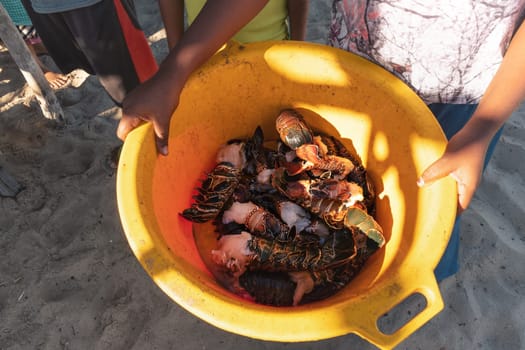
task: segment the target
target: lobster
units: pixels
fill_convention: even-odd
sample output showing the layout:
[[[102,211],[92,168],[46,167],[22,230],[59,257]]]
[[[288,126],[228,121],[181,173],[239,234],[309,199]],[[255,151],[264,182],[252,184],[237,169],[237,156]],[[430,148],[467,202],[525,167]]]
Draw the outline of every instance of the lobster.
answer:
[[[322,299],[337,292],[356,276],[370,256],[385,244],[382,228],[375,220],[375,191],[366,171],[357,157],[353,156],[337,138],[323,134],[315,135],[298,111],[286,108],[280,112],[275,122],[280,140],[275,151],[264,146],[264,134],[259,126],[247,140],[230,140],[218,153],[216,167],[209,173],[194,197],[194,205],[181,213],[184,217],[195,222],[213,220],[219,237],[216,248],[210,254],[215,267],[214,274],[221,285],[242,297],[263,304],[279,306],[298,305]]]

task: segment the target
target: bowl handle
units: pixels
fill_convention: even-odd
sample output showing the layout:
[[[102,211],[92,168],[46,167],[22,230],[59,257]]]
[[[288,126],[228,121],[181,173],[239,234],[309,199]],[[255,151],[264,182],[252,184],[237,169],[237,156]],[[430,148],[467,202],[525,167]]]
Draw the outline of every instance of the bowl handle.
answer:
[[[418,280],[414,280],[414,276],[397,279],[391,284],[383,288],[374,295],[370,295],[370,303],[366,302],[368,311],[373,310],[381,311],[376,313],[361,313],[360,322],[362,326],[356,333],[382,349],[391,349],[400,343],[430,320],[443,309],[444,305],[438,285],[433,272],[420,275]],[[421,294],[426,300],[426,307],[392,333],[387,334],[380,330],[378,326],[378,322],[381,317],[395,308],[405,300],[415,294]],[[385,300],[389,301],[388,305],[385,305]]]

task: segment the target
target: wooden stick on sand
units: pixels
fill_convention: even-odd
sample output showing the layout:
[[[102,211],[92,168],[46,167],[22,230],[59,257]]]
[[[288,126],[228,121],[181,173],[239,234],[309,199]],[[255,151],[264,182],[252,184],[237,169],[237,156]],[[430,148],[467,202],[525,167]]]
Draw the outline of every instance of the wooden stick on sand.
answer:
[[[19,68],[28,84],[33,91],[39,104],[45,118],[59,121],[63,121],[64,117],[63,111],[58,101],[54,92],[47,81],[42,71],[34,59],[20,34],[5,9],[0,5],[0,33],[0,38],[4,43],[9,51],[13,59]]]

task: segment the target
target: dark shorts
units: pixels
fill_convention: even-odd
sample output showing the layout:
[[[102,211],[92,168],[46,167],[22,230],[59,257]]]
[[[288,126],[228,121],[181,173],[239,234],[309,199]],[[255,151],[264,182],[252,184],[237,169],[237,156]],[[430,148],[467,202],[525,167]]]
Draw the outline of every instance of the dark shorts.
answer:
[[[68,73],[76,69],[82,69],[91,74],[97,75],[101,83],[116,104],[120,105],[127,93],[139,84],[149,78],[157,69],[157,65],[147,41],[138,23],[132,0],[104,0],[94,5],[69,11],[49,14],[40,14],[35,12],[30,5],[30,0],[23,0],[26,9],[42,41],[50,55],[63,73]]]

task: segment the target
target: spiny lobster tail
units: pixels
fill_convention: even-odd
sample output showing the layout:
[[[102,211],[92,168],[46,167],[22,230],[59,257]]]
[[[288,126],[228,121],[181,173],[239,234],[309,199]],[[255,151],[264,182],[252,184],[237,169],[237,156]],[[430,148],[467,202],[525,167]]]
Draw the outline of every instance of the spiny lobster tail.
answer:
[[[304,295],[301,304],[304,304],[327,298],[335,294],[357,276],[364,266],[367,260],[378,248],[377,244],[366,236],[363,232],[356,227],[350,228],[356,247],[355,255],[347,261],[337,266],[327,269],[312,272],[316,286],[310,293]]]
[[[313,133],[307,125],[302,115],[294,109],[283,109],[276,120],[276,127],[282,141],[293,150],[304,144],[308,144],[313,142]]]
[[[322,259],[320,265],[316,270],[329,269],[344,265],[357,257],[357,248],[355,245],[351,229],[345,227],[340,230],[337,230],[332,233],[325,242],[322,247]]]
[[[191,207],[184,210],[181,215],[188,220],[199,223],[203,223],[214,219],[224,207],[236,188],[240,180],[241,173],[240,169],[237,169],[228,163],[219,163],[207,176],[201,183],[201,187],[197,189],[197,193],[194,197],[194,202]]]
[[[349,283],[353,279],[356,277],[363,267],[366,260],[358,256],[356,259],[338,267],[313,273],[317,280],[314,289],[309,293],[304,295],[301,301],[301,304],[305,304],[325,299],[335,294]]]
[[[210,220],[215,216],[215,212],[213,210],[210,214],[210,212],[204,212],[204,211],[193,208],[188,208],[183,211],[183,212],[179,214],[181,215],[186,219],[196,223],[204,223]]]
[[[275,306],[291,306],[293,303],[293,298],[296,285],[295,282],[291,281],[287,273],[281,272],[253,271],[248,271],[239,277],[240,285],[252,296],[257,303]]]
[[[346,228],[335,232],[321,245],[316,242],[302,242],[297,240],[291,241],[273,241],[257,237],[253,237],[248,243],[248,247],[254,254],[251,267],[267,271],[305,271],[309,270],[314,271],[335,267],[348,262],[356,256],[356,247],[354,243],[351,231]]]

